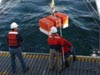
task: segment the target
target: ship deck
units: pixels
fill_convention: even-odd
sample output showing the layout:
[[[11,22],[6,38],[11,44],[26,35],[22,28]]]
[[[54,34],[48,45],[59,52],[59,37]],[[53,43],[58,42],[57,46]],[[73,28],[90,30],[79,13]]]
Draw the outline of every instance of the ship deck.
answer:
[[[48,67],[49,64],[48,63],[49,54],[45,54],[39,53],[41,54],[37,53],[23,53],[23,56],[28,67],[29,67],[29,71],[24,74],[23,74],[20,62],[19,61],[17,57],[16,60],[17,69],[15,74],[12,73],[11,70],[10,54],[7,52],[0,52],[0,75],[96,75],[100,75],[100,71],[99,73],[100,67],[99,62],[99,58],[95,57],[87,56],[77,56],[77,60],[74,62],[72,61],[72,57],[69,57],[70,66],[69,67],[65,69],[60,73],[55,69],[54,71],[50,71]]]

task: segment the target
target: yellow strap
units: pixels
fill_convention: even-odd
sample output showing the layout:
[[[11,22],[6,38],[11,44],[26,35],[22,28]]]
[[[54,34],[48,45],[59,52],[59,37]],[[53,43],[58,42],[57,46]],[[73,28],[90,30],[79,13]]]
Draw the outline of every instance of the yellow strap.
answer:
[[[54,0],[52,0],[51,5],[50,3],[51,8],[54,8],[55,6]]]
[[[54,0],[52,0],[50,6],[52,10],[52,14],[56,13],[55,12],[55,4]]]

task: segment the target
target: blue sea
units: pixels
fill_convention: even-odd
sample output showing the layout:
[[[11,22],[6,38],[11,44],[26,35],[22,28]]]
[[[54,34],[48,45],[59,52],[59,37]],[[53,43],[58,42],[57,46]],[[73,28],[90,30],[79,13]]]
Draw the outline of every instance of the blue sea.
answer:
[[[7,34],[10,29],[10,26],[11,22],[15,21],[16,22],[19,24],[19,31],[20,31],[24,41],[23,47],[23,51],[26,52],[43,53],[47,53],[49,52],[49,48],[47,42],[47,35],[43,34],[39,29],[39,19],[40,19],[47,16],[51,14],[50,4],[51,0],[2,0],[0,4],[0,51],[8,51],[7,40]],[[65,29],[62,29],[63,37],[67,39],[72,42],[73,45],[76,51],[76,54],[81,55],[89,55],[91,54],[93,50],[99,50],[99,42],[100,24],[100,18],[98,14],[96,5],[95,0],[55,0],[56,10],[57,11],[67,14],[69,17],[69,27]]]

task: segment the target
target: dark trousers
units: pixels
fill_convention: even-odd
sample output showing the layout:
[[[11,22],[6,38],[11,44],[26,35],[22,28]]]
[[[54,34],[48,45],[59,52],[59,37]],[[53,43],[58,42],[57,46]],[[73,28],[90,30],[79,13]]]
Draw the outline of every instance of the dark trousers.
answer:
[[[14,72],[16,70],[16,66],[15,57],[16,59],[15,55],[18,57],[21,63],[23,71],[25,71],[26,67],[26,65],[22,56],[22,51],[21,47],[15,48],[10,48],[9,46],[10,56],[11,54],[11,59],[12,71]]]
[[[72,46],[70,50],[68,53],[64,54],[65,58],[65,66],[68,67],[69,65],[68,58],[71,54],[73,57],[73,62],[77,60],[76,59],[75,50]]]

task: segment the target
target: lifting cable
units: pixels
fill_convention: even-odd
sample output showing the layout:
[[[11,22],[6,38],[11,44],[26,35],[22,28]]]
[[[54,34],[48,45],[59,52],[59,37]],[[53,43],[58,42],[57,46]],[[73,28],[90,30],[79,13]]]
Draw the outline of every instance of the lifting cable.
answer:
[[[86,1],[88,2],[90,7],[92,8],[96,15],[100,18],[100,17],[97,11],[93,6],[89,0]]]
[[[92,5],[89,0],[86,0],[86,2],[90,4],[89,5],[91,8],[99,18],[100,20],[100,17],[96,10],[95,9]],[[95,23],[99,28],[100,30],[100,27],[95,19],[93,17],[93,19]],[[86,7],[88,8],[88,11],[90,11],[90,9],[86,3]],[[85,0],[84,0],[84,1],[85,1]]]

